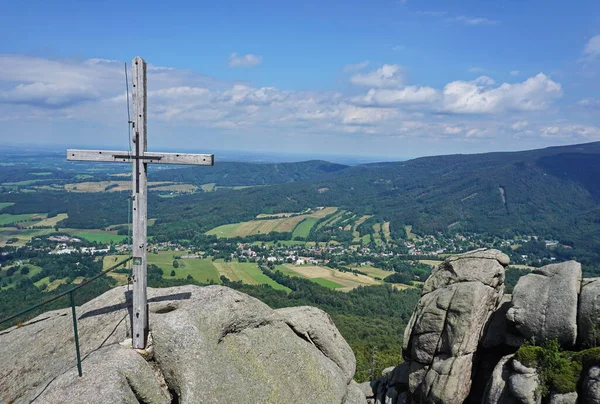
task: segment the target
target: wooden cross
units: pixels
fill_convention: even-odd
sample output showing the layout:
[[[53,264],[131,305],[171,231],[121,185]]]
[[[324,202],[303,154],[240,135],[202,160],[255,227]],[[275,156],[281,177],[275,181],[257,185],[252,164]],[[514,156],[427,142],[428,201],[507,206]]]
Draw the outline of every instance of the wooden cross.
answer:
[[[202,165],[213,166],[215,157],[211,154],[159,153],[147,152],[147,96],[146,63],[141,57],[136,57],[133,61],[133,102],[134,120],[132,121],[134,133],[132,144],[134,150],[133,154],[127,151],[83,150],[67,149],[67,160],[106,162],[134,162],[132,174],[133,233],[132,253],[133,257],[133,348],[145,349],[148,330],[147,284],[147,163],[168,164]]]

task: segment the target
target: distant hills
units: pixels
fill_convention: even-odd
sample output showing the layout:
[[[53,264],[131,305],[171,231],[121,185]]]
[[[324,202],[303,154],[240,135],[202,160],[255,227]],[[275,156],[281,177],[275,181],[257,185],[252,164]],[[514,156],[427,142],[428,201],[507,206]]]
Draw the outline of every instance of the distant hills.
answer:
[[[342,171],[350,166],[315,160],[293,163],[262,164],[226,162],[218,163],[208,169],[204,167],[189,167],[185,168],[159,171],[153,174],[152,179],[158,181],[172,181],[190,183],[198,186],[205,184],[214,183],[219,186],[242,186],[269,185],[314,180]]]
[[[319,161],[285,164],[269,164],[263,165],[223,163],[211,168],[193,168],[160,172],[161,179],[173,181],[214,182],[220,185],[280,184],[275,186],[253,188],[230,192],[194,195],[178,201],[189,207],[190,215],[198,214],[198,223],[214,223],[211,218],[215,214],[237,220],[251,218],[254,214],[299,211],[310,206],[337,206],[357,213],[377,215],[391,223],[392,234],[401,235],[404,225],[413,225],[413,231],[423,234],[450,229],[504,235],[517,233],[557,238],[568,245],[586,245],[589,250],[600,246],[600,142],[525,151],[426,157],[395,163],[370,164],[350,167]],[[178,220],[170,212],[163,217],[168,220]]]
[[[333,206],[363,215],[375,215],[378,220],[389,221],[392,237],[403,237],[405,225],[412,225],[412,231],[420,235],[450,231],[472,232],[509,237],[516,233],[555,239],[573,248],[573,257],[585,263],[596,260],[600,270],[600,142],[516,152],[503,152],[425,157],[401,162],[350,166],[320,161],[274,164],[218,163],[213,167],[152,170],[151,181],[172,181],[198,185],[213,184],[204,190],[218,190],[162,199],[151,193],[149,210],[158,220],[150,233],[187,238],[220,225],[250,220],[260,213],[299,212],[309,207]],[[39,212],[41,204],[48,212],[69,214],[62,226],[98,228],[126,222],[127,216],[123,198],[119,193],[90,195],[38,190],[35,194],[4,194],[3,201],[17,203],[3,212],[15,214]],[[6,167],[4,181],[30,180],[33,173],[20,173],[18,167]],[[70,167],[50,176],[73,182],[79,175]],[[113,178],[107,173],[94,175],[94,180]],[[250,187],[245,189],[227,190],[232,187]],[[95,215],[88,215],[91,208]]]

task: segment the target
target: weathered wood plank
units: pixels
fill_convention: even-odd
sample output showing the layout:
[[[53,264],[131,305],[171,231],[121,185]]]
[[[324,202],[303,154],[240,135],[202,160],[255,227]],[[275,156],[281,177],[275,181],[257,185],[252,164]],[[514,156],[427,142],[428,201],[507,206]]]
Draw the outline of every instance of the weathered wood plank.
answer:
[[[134,123],[133,150],[138,159],[134,160],[132,176],[133,184],[133,242],[132,246],[133,262],[133,344],[134,348],[141,349],[145,348],[148,331],[147,286],[147,225],[147,163],[139,159],[147,150],[147,108],[146,63],[141,57],[136,57],[133,61],[133,101]]]
[[[177,153],[163,153],[147,152],[144,157],[152,160],[147,162],[159,164],[176,164],[191,165],[214,166],[214,154],[199,154]]]
[[[67,149],[67,160],[76,161],[85,161],[108,162],[129,162],[132,160],[129,158],[122,158],[116,159],[115,156],[125,156],[129,155],[129,151],[120,151],[98,150],[89,150]]]
[[[210,166],[214,165],[214,154],[208,154],[171,153],[155,152],[146,152],[141,156],[145,163],[162,164],[200,165],[205,166]],[[131,154],[127,151],[90,150],[67,149],[67,160],[76,161],[114,162],[130,162],[136,158],[135,153]]]

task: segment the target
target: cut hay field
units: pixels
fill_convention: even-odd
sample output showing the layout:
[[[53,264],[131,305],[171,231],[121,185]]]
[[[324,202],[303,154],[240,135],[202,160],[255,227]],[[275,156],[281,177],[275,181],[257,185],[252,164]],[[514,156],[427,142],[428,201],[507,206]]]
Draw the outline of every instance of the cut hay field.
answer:
[[[55,229],[19,229],[15,227],[0,227],[0,247],[5,246],[10,239],[16,238],[18,240],[10,245],[17,246],[22,246],[28,243],[32,238],[44,235],[51,234]]]
[[[104,192],[116,192],[127,191],[131,189],[131,181],[87,181],[87,182],[64,184],[64,189],[69,192],[91,193]],[[166,182],[148,182],[148,190],[151,191],[194,192],[197,188],[195,185],[170,182]],[[106,187],[111,187],[107,191]]]
[[[388,271],[378,268],[370,266],[352,266],[351,269],[359,270],[360,271],[366,273],[373,278],[376,277],[383,279],[388,276],[394,274],[394,272],[392,271]]]
[[[67,184],[63,185],[65,190],[71,192],[105,192],[105,187],[114,186],[111,188],[106,192],[114,192],[130,190],[131,188],[131,181],[94,181],[96,182],[89,181],[91,182],[86,182]]]
[[[326,226],[330,226],[340,219],[343,214],[347,212],[344,210],[339,210],[336,214],[329,219],[323,222],[318,225],[317,229],[319,229]]]
[[[405,227],[405,231],[408,239],[411,240],[416,240],[419,238],[413,233],[412,232],[412,225],[406,225]]]
[[[392,239],[391,237],[390,226],[390,222],[384,222],[383,225],[383,232],[386,239],[389,243]]]
[[[57,279],[52,282],[50,282],[45,290],[46,291],[51,292],[49,291],[53,291],[63,284],[66,284],[66,279]]]
[[[334,288],[341,291],[349,291],[359,286],[379,285],[383,282],[376,280],[369,276],[347,272],[341,272],[331,268],[318,266],[302,265],[284,264],[283,266],[288,270],[300,275],[313,281],[316,279],[321,279],[329,281],[339,285],[339,287]],[[324,281],[317,281],[317,283],[321,282],[322,285]]]
[[[372,226],[374,232],[373,234],[375,242],[382,242],[381,237],[381,233],[380,235],[381,229],[381,223],[377,223]]]
[[[68,214],[64,213],[61,213],[51,218],[47,218],[42,220],[41,221],[34,224],[31,226],[48,226],[53,227],[57,225],[57,223],[63,220],[68,218]]]
[[[173,184],[149,187],[149,191],[168,191],[184,193],[191,193],[195,192],[198,188],[197,186],[189,184],[181,184],[171,183]]]
[[[358,242],[362,239],[364,244],[364,242],[368,242],[367,243],[370,241],[370,237],[369,237],[365,239],[364,236],[361,238],[359,232],[357,231],[357,227],[367,220],[373,216],[371,215],[364,215],[356,221],[352,227],[353,235],[353,242]]]
[[[302,221],[307,220],[314,219],[301,228],[302,233],[308,235],[308,233],[317,220],[337,211],[337,207],[327,207],[307,214],[290,217],[284,217],[276,219],[255,220],[219,226],[206,232],[207,235],[215,235],[220,238],[244,237],[252,235],[263,234],[267,234],[273,232],[294,232],[297,227]],[[312,224],[308,227],[311,222]]]

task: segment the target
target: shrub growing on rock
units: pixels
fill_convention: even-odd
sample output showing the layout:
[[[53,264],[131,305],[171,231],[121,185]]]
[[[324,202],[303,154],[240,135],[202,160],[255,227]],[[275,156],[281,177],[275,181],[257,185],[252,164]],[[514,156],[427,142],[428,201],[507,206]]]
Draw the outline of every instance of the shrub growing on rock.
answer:
[[[515,354],[515,359],[525,366],[530,367],[535,367],[540,377],[540,385],[542,397],[546,397],[552,392],[563,394],[576,391],[578,382],[582,372],[582,352],[578,353],[574,353],[562,350],[557,340],[556,339],[545,342],[542,346],[536,346],[530,343],[523,344]]]

